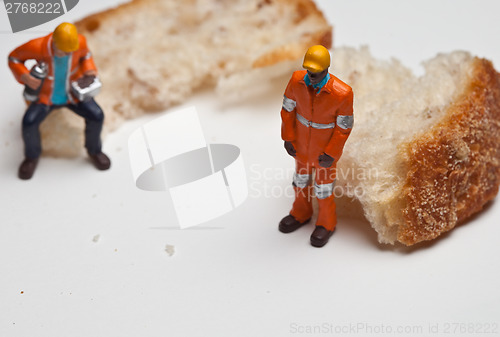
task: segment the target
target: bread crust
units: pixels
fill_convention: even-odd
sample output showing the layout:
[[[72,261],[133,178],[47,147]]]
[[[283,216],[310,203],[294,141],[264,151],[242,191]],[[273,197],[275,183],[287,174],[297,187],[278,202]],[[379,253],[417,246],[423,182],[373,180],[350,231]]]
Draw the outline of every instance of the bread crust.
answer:
[[[100,28],[101,23],[108,17],[126,14],[130,11],[132,11],[140,6],[140,4],[150,0],[132,0],[132,1],[122,4],[113,8],[108,9],[88,16],[74,23],[78,30],[82,34],[91,33],[96,30]]]
[[[426,133],[418,136],[410,142],[403,145],[400,150],[408,170],[405,186],[402,193],[402,198],[405,204],[403,211],[403,224],[398,227],[397,241],[409,246],[419,242],[433,239],[441,234],[450,230],[473,214],[481,210],[485,204],[496,196],[500,183],[500,75],[495,70],[491,62],[484,59],[474,58],[470,82],[455,102],[451,104],[441,122],[435,125]]]

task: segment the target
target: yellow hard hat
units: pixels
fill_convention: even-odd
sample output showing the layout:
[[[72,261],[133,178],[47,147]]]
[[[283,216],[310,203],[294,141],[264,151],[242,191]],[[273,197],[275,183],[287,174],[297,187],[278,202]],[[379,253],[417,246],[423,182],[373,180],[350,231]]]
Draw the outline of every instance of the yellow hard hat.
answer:
[[[303,64],[303,68],[304,68],[313,72],[322,72],[330,66],[330,55],[328,50],[324,46],[320,45],[316,45],[309,48],[306,53],[304,59]]]
[[[67,53],[76,51],[79,46],[79,41],[77,29],[73,24],[64,22],[55,28],[53,35],[53,40],[56,47],[62,51]]]

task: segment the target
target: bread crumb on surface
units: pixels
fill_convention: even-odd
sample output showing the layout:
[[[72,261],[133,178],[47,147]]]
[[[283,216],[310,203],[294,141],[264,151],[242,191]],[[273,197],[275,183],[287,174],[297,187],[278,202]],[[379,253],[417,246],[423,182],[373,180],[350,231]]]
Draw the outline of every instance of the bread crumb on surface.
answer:
[[[100,240],[100,235],[98,234],[94,236],[92,240],[95,244],[96,243]]]
[[[174,255],[175,253],[175,246],[167,244],[165,247],[165,251],[170,257]]]

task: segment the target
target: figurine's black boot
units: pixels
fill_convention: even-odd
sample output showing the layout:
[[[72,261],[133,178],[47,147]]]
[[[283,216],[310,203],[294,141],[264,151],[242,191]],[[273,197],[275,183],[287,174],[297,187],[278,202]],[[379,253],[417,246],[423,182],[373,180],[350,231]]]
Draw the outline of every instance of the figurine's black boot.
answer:
[[[18,171],[18,177],[23,180],[30,180],[33,175],[38,163],[38,159],[39,158],[35,159],[26,158],[21,164]]]
[[[280,232],[285,233],[290,233],[296,230],[310,221],[310,219],[305,220],[307,221],[301,222],[297,221],[292,215],[288,215],[281,220],[279,224],[279,228]]]
[[[100,152],[96,154],[92,154],[88,153],[89,157],[94,165],[98,170],[106,170],[110,168],[111,164],[109,157],[102,152]]]
[[[316,226],[316,227],[312,234],[310,239],[311,241],[311,245],[315,247],[323,247],[329,240],[329,239],[335,230],[335,229],[331,231],[327,230],[325,227],[321,226]]]

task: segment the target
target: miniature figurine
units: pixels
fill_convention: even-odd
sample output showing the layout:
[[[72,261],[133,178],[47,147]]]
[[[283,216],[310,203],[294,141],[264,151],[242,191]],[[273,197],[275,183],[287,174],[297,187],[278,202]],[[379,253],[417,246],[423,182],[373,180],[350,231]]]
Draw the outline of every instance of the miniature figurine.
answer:
[[[92,162],[98,170],[107,170],[110,166],[110,159],[101,151],[101,140],[100,136],[104,119],[104,114],[93,98],[98,92],[101,86],[97,76],[97,70],[90,52],[87,47],[85,36],[78,34],[76,26],[69,23],[61,23],[50,35],[32,40],[20,46],[10,53],[8,60],[9,66],[17,81],[25,85],[24,97],[29,105],[25,113],[22,123],[22,135],[25,147],[25,158],[18,170],[19,178],[26,180],[32,177],[42,150],[39,127],[42,122],[53,109],[64,107],[68,108],[85,119],[85,146]],[[24,64],[28,60],[36,60],[37,64],[29,71]]]
[[[285,149],[296,160],[296,170],[293,180],[293,186],[295,193],[295,200],[289,215],[283,218],[279,224],[279,230],[284,233],[292,232],[310,221],[313,211],[311,195],[313,190],[318,202],[319,212],[315,228],[310,238],[311,244],[316,247],[321,247],[325,245],[336,228],[336,207],[333,193],[336,175],[336,165],[342,154],[344,145],[353,127],[353,93],[351,87],[329,73],[330,59],[329,51],[320,44],[309,48],[305,54],[303,66],[306,70],[294,72],[286,88],[281,112],[282,124],[281,133]],[[314,170],[314,187],[310,186]]]

